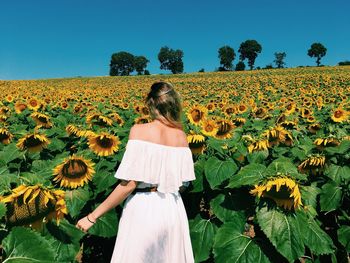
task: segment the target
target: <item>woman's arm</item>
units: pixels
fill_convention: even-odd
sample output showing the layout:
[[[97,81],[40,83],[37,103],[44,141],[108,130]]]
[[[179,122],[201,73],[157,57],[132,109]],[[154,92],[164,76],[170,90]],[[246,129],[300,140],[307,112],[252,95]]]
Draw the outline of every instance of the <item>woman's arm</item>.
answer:
[[[92,226],[97,219],[110,210],[118,205],[126,199],[129,195],[136,187],[138,182],[133,180],[128,181],[122,180],[107,198],[91,213],[89,215],[82,218],[77,222],[76,227],[80,229],[85,232]]]

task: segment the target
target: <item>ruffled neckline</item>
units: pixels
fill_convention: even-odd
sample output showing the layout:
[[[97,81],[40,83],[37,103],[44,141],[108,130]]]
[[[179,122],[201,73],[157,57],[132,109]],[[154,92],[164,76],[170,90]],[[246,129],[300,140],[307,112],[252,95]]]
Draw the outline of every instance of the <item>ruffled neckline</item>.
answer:
[[[147,144],[156,146],[161,148],[164,147],[162,148],[173,149],[179,150],[181,149],[190,150],[190,148],[186,146],[172,146],[161,144],[156,143],[149,141],[138,139],[129,139],[128,142],[138,142]]]

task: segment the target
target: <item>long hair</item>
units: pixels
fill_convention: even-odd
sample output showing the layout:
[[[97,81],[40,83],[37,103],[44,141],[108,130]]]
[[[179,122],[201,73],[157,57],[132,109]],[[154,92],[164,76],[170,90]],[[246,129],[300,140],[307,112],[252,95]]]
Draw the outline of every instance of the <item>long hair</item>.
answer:
[[[184,129],[181,121],[182,111],[182,103],[181,98],[178,92],[174,89],[173,85],[167,82],[160,81],[152,84],[151,89],[148,94],[145,100],[145,103],[150,111],[150,115],[153,120],[156,119],[160,121],[169,126],[181,129]]]

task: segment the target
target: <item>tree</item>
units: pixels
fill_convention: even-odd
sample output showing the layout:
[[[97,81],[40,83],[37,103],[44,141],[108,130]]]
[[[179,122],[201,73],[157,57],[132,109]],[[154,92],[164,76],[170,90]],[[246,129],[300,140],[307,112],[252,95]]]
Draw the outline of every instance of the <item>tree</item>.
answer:
[[[111,58],[110,67],[110,76],[122,76],[129,75],[133,70],[134,72],[134,55],[124,51],[123,51],[112,54]]]
[[[261,45],[255,40],[247,40],[244,42],[242,42],[238,51],[240,54],[240,60],[242,61],[246,59],[247,57],[248,61],[248,64],[251,70],[252,70],[255,62],[256,56],[257,58],[258,53],[261,53],[262,49]]]
[[[275,58],[274,63],[276,64],[277,68],[283,68],[286,63],[283,61],[286,56],[286,53],[284,52],[275,52],[274,54]]]
[[[312,57],[316,57],[316,62],[318,67],[320,65],[320,61],[322,57],[326,55],[327,49],[320,43],[313,43],[308,51],[308,56]]]
[[[235,53],[233,48],[229,46],[225,45],[218,50],[218,56],[220,60],[220,63],[221,67],[219,67],[219,71],[221,71],[220,69],[228,70],[232,70],[233,64],[234,63],[232,63],[235,57]]]
[[[165,46],[160,49],[160,50],[158,54],[158,59],[160,62],[160,69],[170,70],[173,74],[182,73],[184,68],[183,62],[182,59],[184,54],[182,50],[176,49],[178,50],[174,50],[166,46]]]
[[[139,75],[145,74],[145,68],[147,67],[147,63],[151,62],[145,57],[143,56],[135,56],[134,59],[134,66],[137,73]]]
[[[244,71],[245,69],[245,65],[243,61],[241,61],[237,63],[236,66],[235,70],[238,71]]]

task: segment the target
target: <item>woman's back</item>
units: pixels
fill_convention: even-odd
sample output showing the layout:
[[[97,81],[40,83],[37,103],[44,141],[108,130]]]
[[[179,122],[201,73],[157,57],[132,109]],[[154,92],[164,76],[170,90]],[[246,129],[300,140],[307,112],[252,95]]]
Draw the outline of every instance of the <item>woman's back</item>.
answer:
[[[134,125],[132,129],[136,129],[133,132],[133,136],[129,139],[138,139],[147,141],[163,145],[171,146],[176,147],[188,147],[188,143],[186,135],[184,131],[180,129],[176,128],[170,127],[157,120],[144,124],[138,124]]]

